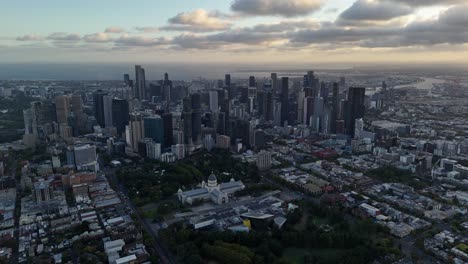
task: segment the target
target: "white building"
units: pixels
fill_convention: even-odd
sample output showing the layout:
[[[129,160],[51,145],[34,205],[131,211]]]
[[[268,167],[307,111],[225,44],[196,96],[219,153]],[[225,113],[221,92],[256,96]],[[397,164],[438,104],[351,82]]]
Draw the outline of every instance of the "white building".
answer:
[[[180,160],[185,158],[185,145],[183,144],[179,144],[175,145],[172,145],[171,148],[171,152],[173,153],[177,160]]]
[[[177,194],[181,202],[191,204],[195,201],[200,200],[210,200],[217,204],[224,204],[229,202],[229,198],[228,195],[236,192],[245,188],[244,184],[240,181],[236,181],[231,178],[230,182],[218,184],[216,176],[213,174],[211,174],[208,179],[208,183],[202,182],[201,184],[201,188],[183,192],[180,188]]]
[[[154,142],[154,141],[150,141],[146,143],[146,149],[147,157],[151,159],[158,160],[161,158],[161,144],[157,143]]]
[[[257,154],[256,163],[258,169],[262,170],[271,168],[271,153],[267,151],[262,150]]]

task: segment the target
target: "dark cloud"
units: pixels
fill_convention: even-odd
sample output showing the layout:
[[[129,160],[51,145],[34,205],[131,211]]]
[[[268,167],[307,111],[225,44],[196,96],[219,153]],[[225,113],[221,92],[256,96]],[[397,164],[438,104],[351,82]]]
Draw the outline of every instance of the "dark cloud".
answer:
[[[138,36],[132,36],[124,35],[119,38],[115,40],[114,39],[114,44],[118,46],[128,46],[147,47],[160,46],[169,44],[169,40],[166,38],[161,37],[159,38],[150,38]]]
[[[413,10],[409,5],[403,4],[393,3],[389,1],[362,0],[357,0],[353,5],[342,13],[340,15],[338,19],[341,23],[345,24],[350,21],[384,21],[411,14]]]
[[[450,5],[455,4],[466,3],[466,0],[391,0],[392,2],[399,3],[407,4],[407,5],[419,7],[421,6],[425,6],[444,5]]]
[[[231,5],[231,10],[247,15],[268,16],[278,16],[291,17],[307,15],[321,8],[322,2],[321,0],[235,0]]]
[[[288,36],[292,45],[301,45],[305,46],[317,44],[328,43],[348,44],[348,46],[375,47],[396,47],[419,46],[427,46],[443,44],[463,44],[468,43],[468,20],[465,15],[468,13],[468,6],[454,6],[441,14],[438,19],[427,21],[416,21],[411,23],[404,27],[378,27],[380,26],[357,28],[345,28],[338,25],[328,25],[316,30],[302,30],[288,34]]]

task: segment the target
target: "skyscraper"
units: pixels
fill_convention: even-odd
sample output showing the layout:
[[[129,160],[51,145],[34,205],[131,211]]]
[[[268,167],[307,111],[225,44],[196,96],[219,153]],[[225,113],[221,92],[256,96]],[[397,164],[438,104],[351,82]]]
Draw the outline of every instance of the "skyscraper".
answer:
[[[128,125],[129,121],[129,105],[127,100],[114,98],[112,102],[112,118],[113,126],[117,128],[117,133],[120,135],[125,132],[125,126]]]
[[[191,107],[192,107],[191,97],[187,97],[183,99],[183,111],[182,116],[183,122],[184,142],[184,144],[191,144],[192,142],[192,111]]]
[[[364,117],[365,111],[365,87],[350,87],[348,94],[348,111],[347,120],[345,120],[347,133],[349,135],[354,138],[355,128],[355,120]]]
[[[97,123],[102,127],[105,127],[105,123],[104,104],[104,96],[108,95],[107,94],[101,90],[97,90],[93,95],[94,112]]]
[[[130,78],[129,74],[124,74],[124,82],[126,85],[130,85]]]
[[[60,96],[55,97],[55,105],[56,109],[57,123],[60,125],[66,125],[68,122],[68,117],[70,113],[71,108],[70,99],[68,96],[64,95],[60,95]]]
[[[227,86],[228,90],[231,86],[231,75],[229,74],[225,74],[225,77],[224,84],[226,88]]]
[[[193,143],[200,144],[201,142],[201,98],[200,94],[196,93],[191,95],[192,107],[192,139]]]
[[[336,127],[336,121],[338,120],[339,112],[340,101],[339,98],[339,84],[337,83],[333,83],[332,103],[332,108],[330,124],[331,128],[331,133],[335,133],[334,134],[337,132]]]
[[[218,98],[219,100],[218,91],[211,91],[209,92],[209,96],[210,110],[213,112],[217,112],[219,111]]]
[[[105,127],[108,128],[113,126],[112,111],[112,109],[113,97],[109,95],[105,95],[103,98],[103,103],[104,119]]]
[[[281,82],[281,126],[283,126],[288,122],[289,112],[289,78],[287,77],[282,77]]]
[[[150,116],[152,117],[147,117],[143,118],[144,128],[144,137],[146,138],[150,138],[155,142],[160,144],[164,143],[164,124],[163,119],[159,116]]]
[[[145,100],[146,98],[146,85],[145,70],[139,65],[135,65],[135,77],[136,83],[133,92],[133,97],[141,100]]]
[[[249,79],[249,87],[256,87],[256,81],[255,76],[250,76]]]
[[[143,138],[143,134],[144,130],[143,125],[143,120],[141,114],[137,113],[131,113],[130,116],[129,126],[130,130],[130,147],[132,148],[133,152],[138,153],[138,144]]]
[[[163,120],[164,132],[164,142],[163,146],[166,147],[171,147],[169,146],[173,145],[173,118],[171,113],[164,113],[162,116]]]
[[[277,75],[277,73],[271,73],[272,90],[274,95],[278,92]]]

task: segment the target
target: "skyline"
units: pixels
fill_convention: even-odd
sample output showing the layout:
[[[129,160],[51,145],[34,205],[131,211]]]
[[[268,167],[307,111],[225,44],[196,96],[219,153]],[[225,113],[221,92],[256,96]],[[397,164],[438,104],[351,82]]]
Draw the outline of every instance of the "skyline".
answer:
[[[426,1],[396,0],[348,0],[344,1],[298,0],[252,0],[218,1],[208,0],[201,3],[177,0],[162,4],[158,1],[140,1],[138,5],[124,1],[82,1],[78,3],[65,3],[50,0],[37,3],[14,2],[4,4],[5,15],[1,18],[10,26],[0,32],[0,60],[5,63],[152,63],[164,62],[185,63],[234,63],[238,64],[311,63],[372,63],[457,63],[464,64],[468,62],[468,20],[464,15],[468,10],[468,5],[464,0]]]

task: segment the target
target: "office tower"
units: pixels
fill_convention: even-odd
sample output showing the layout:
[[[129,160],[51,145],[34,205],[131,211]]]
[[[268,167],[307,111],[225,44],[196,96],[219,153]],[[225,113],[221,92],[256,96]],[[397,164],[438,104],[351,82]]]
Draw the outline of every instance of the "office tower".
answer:
[[[183,131],[179,130],[173,130],[173,144],[184,144],[184,135]]]
[[[171,80],[169,80],[169,76],[168,73],[165,73],[164,75],[164,79],[161,83],[163,88],[162,89],[164,97],[164,99],[167,103],[168,104],[172,101],[173,93],[172,95],[173,84]]]
[[[256,87],[256,81],[255,76],[250,76],[249,79],[249,87]]]
[[[249,88],[247,87],[243,87],[239,88],[241,89],[241,95],[239,101],[241,103],[248,103]]]
[[[83,103],[82,102],[82,98],[80,94],[73,94],[71,97],[71,110],[74,114],[76,116],[81,116],[83,112],[82,107]]]
[[[137,113],[131,113],[129,117],[129,126],[128,124],[129,132],[130,142],[128,142],[133,151],[133,152],[138,153],[138,143],[142,140],[144,136],[143,135],[144,130],[143,125],[143,120],[141,114]]]
[[[231,75],[229,74],[225,74],[224,85],[224,86],[228,88],[228,91],[231,86]]]
[[[259,170],[263,170],[271,168],[271,153],[267,151],[263,150],[257,154],[256,163],[257,167]]]
[[[337,134],[336,125],[336,121],[338,120],[339,114],[340,101],[339,98],[339,84],[337,83],[333,83],[332,100],[332,108],[330,121],[331,133]]]
[[[147,142],[146,143],[146,155],[149,159],[158,160],[161,158],[161,144],[157,143],[153,141],[149,141]]]
[[[274,125],[277,126],[281,126],[281,103],[282,102],[274,100],[276,101],[273,101],[273,117]]]
[[[178,144],[176,145],[172,145],[171,147],[171,151],[175,156],[177,160],[181,160],[181,159],[185,158],[185,145],[183,144]]]
[[[146,98],[146,87],[145,70],[139,65],[135,65],[135,82],[136,80],[135,86],[133,92],[133,97],[141,100],[145,100]]]
[[[104,102],[104,96],[108,95],[107,94],[101,90],[99,90],[93,94],[93,98],[94,110],[95,117],[97,122],[101,127],[105,127],[105,121]]]
[[[221,105],[221,110],[224,114],[224,121],[225,133],[227,133],[229,131],[230,127],[229,123],[230,121],[230,100],[225,98]]]
[[[307,125],[311,126],[311,119],[314,113],[315,105],[314,107],[315,101],[316,100],[312,97],[308,97],[304,99],[303,116],[303,121],[305,125]]]
[[[254,132],[254,146],[257,148],[261,148],[265,146],[266,144],[265,134],[264,130],[260,129],[256,129]]]
[[[192,142],[198,144],[202,143],[201,142],[201,98],[200,94],[196,93],[191,95],[192,109]]]
[[[130,85],[130,78],[129,74],[124,74],[124,82],[126,85]]]
[[[322,132],[322,125],[321,127],[323,117],[324,115],[324,101],[322,97],[315,97],[314,100],[314,109],[312,117],[312,121],[310,125],[312,129],[313,130],[317,132]]]
[[[287,77],[282,77],[281,82],[281,126],[283,126],[287,125],[289,114],[289,78]]]
[[[217,80],[217,88],[219,89],[223,89],[224,85],[224,81],[222,80]]]
[[[350,87],[348,94],[348,101],[347,105],[348,109],[347,119],[345,119],[347,134],[354,138],[355,128],[355,120],[364,117],[365,111],[365,87]]]
[[[269,121],[272,120],[273,120],[273,102],[274,104],[273,97],[273,92],[270,91],[266,93],[265,98],[265,120]]]
[[[191,144],[192,142],[192,111],[191,107],[192,107],[191,97],[187,97],[183,99],[183,111],[182,116],[183,122],[184,142],[184,144]]]
[[[223,135],[224,135],[228,134],[228,130],[226,126],[226,117],[225,112],[220,112],[217,116],[217,133]]]
[[[173,145],[173,117],[171,113],[164,113],[162,116],[163,121],[164,133],[164,143],[163,145],[165,148],[170,146]]]
[[[113,126],[112,111],[113,96],[107,95],[103,97],[103,106],[105,125],[106,128],[109,128]]]
[[[265,113],[266,103],[266,98],[265,93],[261,90],[257,92],[257,94],[256,101],[258,114],[263,117],[264,117]]]
[[[210,151],[214,148],[215,144],[215,142],[214,138],[212,134],[208,134],[203,137],[203,146],[206,150]]]
[[[339,85],[341,90],[343,90],[347,88],[346,85],[346,81],[345,77],[340,77],[340,81]]]
[[[304,108],[305,92],[303,91],[299,91],[297,95],[297,122],[300,124],[304,123]]]
[[[144,130],[144,137],[147,138],[151,138],[154,142],[162,144],[164,143],[164,126],[163,119],[159,116],[152,116],[150,117],[145,117],[143,118]]]
[[[218,112],[219,111],[218,100],[219,98],[218,91],[210,91],[209,94],[209,99],[210,111],[214,112]]]
[[[28,135],[33,134],[32,121],[32,111],[30,108],[28,109],[23,110],[23,115],[25,130],[25,135]]]
[[[273,94],[276,95],[278,91],[278,84],[277,73],[271,73],[271,85]]]
[[[129,105],[127,100],[115,98],[112,101],[112,119],[113,125],[117,130],[118,135],[123,135],[121,134],[125,132],[125,125],[126,127],[129,123]]]
[[[50,186],[50,181],[47,181],[42,179],[41,181],[35,182],[32,191],[32,195],[33,197],[35,202],[38,203],[46,202],[52,199],[53,195],[53,189],[51,185]]]
[[[228,149],[230,148],[230,144],[231,138],[229,136],[223,135],[217,135],[216,140],[216,147],[222,149]]]
[[[56,109],[57,123],[60,125],[66,125],[68,122],[68,117],[71,111],[71,106],[69,97],[65,95],[61,95],[56,97],[55,98],[55,105]]]
[[[355,120],[355,125],[354,138],[357,139],[361,139],[364,129],[364,122],[362,118],[359,118]]]
[[[90,167],[94,167],[97,162],[96,145],[85,144],[83,145],[79,145],[74,147],[74,152],[75,164],[80,171],[82,167],[83,168]]]
[[[49,102],[37,101],[31,103],[32,132],[36,139],[45,139],[49,135],[53,133],[53,129],[51,123],[56,120],[55,115],[55,106]]]

